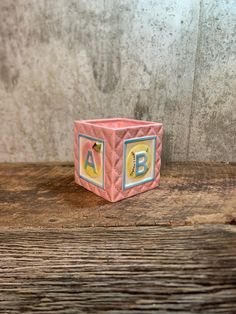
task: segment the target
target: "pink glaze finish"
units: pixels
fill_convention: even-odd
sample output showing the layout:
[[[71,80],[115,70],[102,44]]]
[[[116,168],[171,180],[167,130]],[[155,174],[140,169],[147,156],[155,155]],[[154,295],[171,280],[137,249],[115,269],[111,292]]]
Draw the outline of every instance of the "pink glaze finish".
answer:
[[[161,155],[162,143],[163,127],[161,123],[120,118],[114,119],[83,120],[74,122],[74,150],[75,172],[75,179],[76,183],[104,198],[109,201],[114,202],[127,198],[154,188],[159,184],[160,178]],[[94,150],[93,145],[98,146],[98,151]],[[86,158],[86,150],[90,152]],[[96,169],[90,167],[96,164]],[[134,155],[134,160],[130,159]],[[148,153],[148,157],[144,156]],[[132,162],[131,166],[128,162]],[[94,179],[95,173],[97,177]],[[145,162],[148,164],[147,168]]]

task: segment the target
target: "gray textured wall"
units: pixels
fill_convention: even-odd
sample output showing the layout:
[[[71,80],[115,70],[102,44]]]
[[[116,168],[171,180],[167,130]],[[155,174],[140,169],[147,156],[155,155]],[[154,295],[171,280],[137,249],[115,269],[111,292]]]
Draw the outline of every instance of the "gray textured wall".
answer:
[[[165,132],[163,157],[167,160],[201,160],[236,161],[236,105],[235,100],[236,82],[235,78],[236,58],[235,33],[236,5],[235,0],[208,1],[204,0],[119,0],[0,0],[0,112],[1,116],[0,131],[0,161],[33,161],[72,160],[73,120],[79,119],[122,116],[164,122]]]

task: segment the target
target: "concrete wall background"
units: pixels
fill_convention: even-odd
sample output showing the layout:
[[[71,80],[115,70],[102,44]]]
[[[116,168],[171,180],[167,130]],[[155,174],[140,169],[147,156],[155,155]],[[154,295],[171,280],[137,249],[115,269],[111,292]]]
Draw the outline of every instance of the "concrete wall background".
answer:
[[[236,61],[235,27],[236,15],[236,5],[234,0],[209,1],[205,0],[122,0],[118,1],[114,0],[0,0],[0,112],[1,116],[0,131],[0,161],[71,161],[73,152],[73,120],[78,119],[113,117],[129,117],[163,122],[165,127],[164,148],[163,156],[165,160],[236,161],[236,81],[235,77]]]

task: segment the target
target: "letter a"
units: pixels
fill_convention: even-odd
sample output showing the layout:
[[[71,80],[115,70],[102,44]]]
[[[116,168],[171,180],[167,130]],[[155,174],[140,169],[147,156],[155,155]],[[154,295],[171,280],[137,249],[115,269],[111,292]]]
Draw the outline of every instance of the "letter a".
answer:
[[[85,163],[85,168],[86,170],[88,166],[92,168],[93,168],[94,173],[96,173],[96,170],[94,160],[93,155],[91,150],[88,150],[88,152]]]

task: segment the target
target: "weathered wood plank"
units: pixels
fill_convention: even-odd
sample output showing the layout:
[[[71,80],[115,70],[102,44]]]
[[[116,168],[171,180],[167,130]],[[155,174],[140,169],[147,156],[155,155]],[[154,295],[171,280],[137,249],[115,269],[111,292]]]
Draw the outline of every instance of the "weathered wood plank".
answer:
[[[68,228],[98,226],[123,226],[146,225],[159,225],[170,226],[209,223],[235,223],[236,219],[236,164],[206,163],[190,163],[174,163],[165,165],[161,171],[162,180],[159,188],[117,203],[111,204],[74,183],[73,164],[0,164],[0,227],[11,228],[59,228],[64,227]]]
[[[0,230],[0,313],[108,313],[170,313],[236,313],[236,227],[231,225],[204,225],[206,226],[163,227],[84,228],[75,230],[45,231]]]

